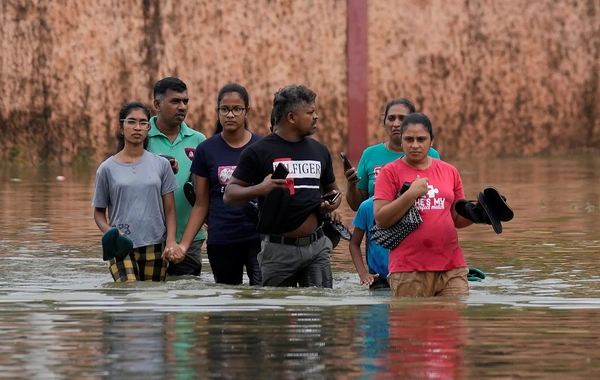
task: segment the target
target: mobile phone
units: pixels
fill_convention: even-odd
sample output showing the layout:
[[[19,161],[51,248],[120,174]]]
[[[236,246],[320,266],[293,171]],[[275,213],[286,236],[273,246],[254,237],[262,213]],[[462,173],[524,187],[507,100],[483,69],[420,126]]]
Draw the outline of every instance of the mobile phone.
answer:
[[[340,152],[340,155],[343,160],[344,164],[344,169],[347,170],[351,169],[352,168],[352,164],[350,162],[348,158],[345,154],[344,152]]]
[[[166,158],[167,160],[171,160],[174,159],[172,160],[176,159],[172,156],[163,154],[160,154],[160,156]]]
[[[335,193],[331,194],[323,195],[322,198],[324,201],[328,201],[331,204],[335,203],[335,202],[339,197],[342,194],[340,193]]]
[[[410,188],[411,184],[410,182],[404,182],[402,187],[400,191],[400,194],[402,194]]]
[[[283,163],[279,163],[273,173],[271,178],[274,179],[285,179],[289,173],[288,169],[286,167]]]

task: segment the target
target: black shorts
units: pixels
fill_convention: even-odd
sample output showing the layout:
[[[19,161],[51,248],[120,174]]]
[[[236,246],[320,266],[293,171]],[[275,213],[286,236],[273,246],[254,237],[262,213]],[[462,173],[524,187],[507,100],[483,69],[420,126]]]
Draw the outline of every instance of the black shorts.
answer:
[[[369,290],[383,290],[390,289],[390,286],[386,279],[381,279],[380,277],[376,277],[373,282],[369,287]]]

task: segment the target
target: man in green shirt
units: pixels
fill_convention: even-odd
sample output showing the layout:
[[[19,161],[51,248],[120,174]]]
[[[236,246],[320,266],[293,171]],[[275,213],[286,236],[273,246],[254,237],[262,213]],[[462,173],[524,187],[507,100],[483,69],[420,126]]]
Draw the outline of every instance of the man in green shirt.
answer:
[[[184,121],[187,113],[189,98],[187,88],[184,82],[176,78],[168,77],[160,80],[155,84],[153,94],[153,104],[157,115],[150,119],[151,129],[148,134],[149,143],[147,148],[151,153],[173,156],[178,164],[178,170],[175,174],[179,187],[174,191],[177,219],[177,241],[179,241],[185,229],[192,207],[184,195],[183,187],[190,177],[190,169],[195,150],[198,144],[206,139],[203,134],[188,127]],[[167,274],[172,275],[199,275],[202,267],[201,249],[206,236],[202,228],[189,248],[183,261],[177,264],[170,263]]]

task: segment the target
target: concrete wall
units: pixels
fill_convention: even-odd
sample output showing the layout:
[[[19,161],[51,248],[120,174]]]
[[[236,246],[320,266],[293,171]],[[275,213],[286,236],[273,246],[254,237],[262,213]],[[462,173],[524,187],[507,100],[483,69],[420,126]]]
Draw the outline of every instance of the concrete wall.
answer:
[[[94,2],[29,0],[1,0],[0,25],[0,158],[27,164],[42,160],[70,163],[101,160],[113,151],[118,108],[128,100],[142,100],[149,103],[154,82],[165,76],[178,76],[188,84],[191,100],[188,122],[192,127],[210,135],[216,116],[214,111],[216,94],[222,85],[234,81],[246,86],[251,96],[251,129],[266,134],[273,93],[286,84],[302,83],[316,91],[320,126],[317,138],[328,144],[333,153],[346,148],[347,108],[347,0],[187,0],[178,2],[151,0],[98,0]],[[369,84],[369,145],[384,139],[378,118],[387,100],[407,96],[432,118],[436,134],[435,144],[444,157],[549,154],[596,151],[600,141],[599,101],[600,9],[599,1],[497,1],[369,0]]]
[[[178,76],[187,83],[191,99],[188,122],[192,127],[211,135],[215,120],[216,93],[223,84],[234,81],[244,85],[251,95],[251,128],[260,133],[267,133],[273,93],[288,83],[303,83],[319,94],[318,102],[321,125],[327,131],[320,134],[322,140],[334,146],[342,145],[346,108],[346,1],[251,0],[239,1],[188,0],[179,2],[152,0],[101,0],[90,2],[71,0],[52,2],[41,0],[3,0],[1,13],[0,106],[1,157],[29,163],[38,159],[68,162],[87,159],[101,160],[114,149],[113,137],[119,108],[129,99],[150,102],[152,85],[163,76]]]
[[[538,1],[516,0],[506,1],[484,0],[471,1],[398,0],[394,1],[369,1],[370,78],[369,103],[371,127],[379,125],[377,119],[387,100],[396,97],[407,97],[432,119],[436,136],[434,144],[444,157],[561,154],[576,152],[597,152],[600,145],[600,1]],[[374,127],[371,132],[372,140],[380,140],[384,136],[382,128]]]

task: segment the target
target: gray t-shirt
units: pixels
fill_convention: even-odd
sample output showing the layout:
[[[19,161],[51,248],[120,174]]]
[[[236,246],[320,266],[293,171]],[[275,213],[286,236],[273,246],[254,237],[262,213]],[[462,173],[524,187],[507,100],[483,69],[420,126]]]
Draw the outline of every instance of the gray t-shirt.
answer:
[[[109,223],[112,227],[116,227],[132,240],[134,248],[160,243],[166,241],[166,230],[164,210],[162,196],[171,192],[178,188],[178,184],[167,159],[144,150],[142,158],[137,163],[122,163],[111,157],[102,163],[97,170],[94,197],[91,206],[99,208],[108,208]]]

